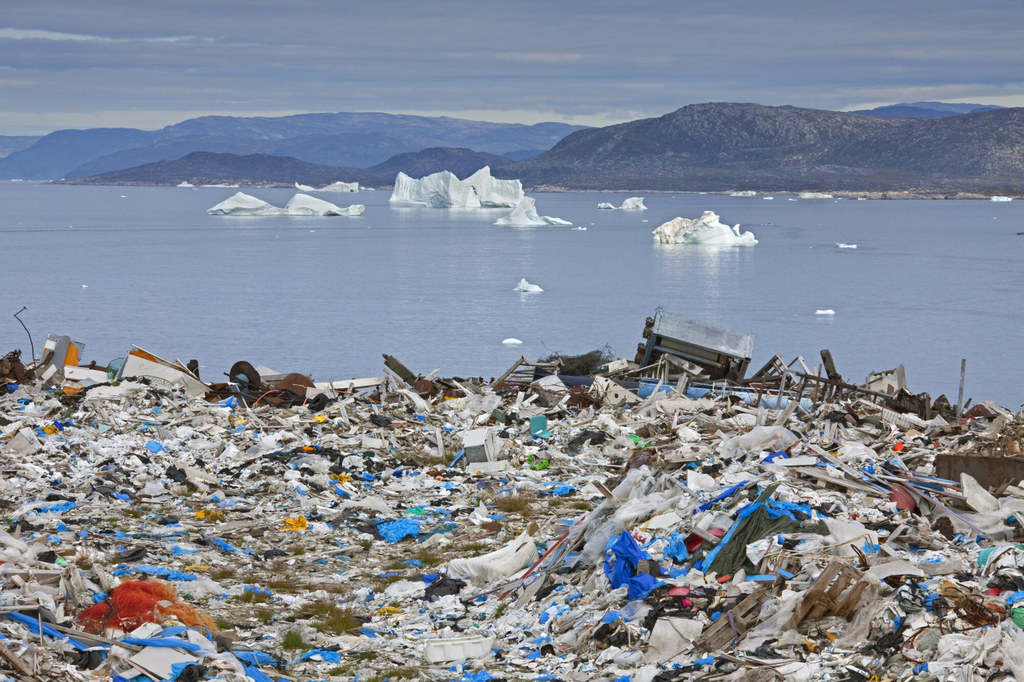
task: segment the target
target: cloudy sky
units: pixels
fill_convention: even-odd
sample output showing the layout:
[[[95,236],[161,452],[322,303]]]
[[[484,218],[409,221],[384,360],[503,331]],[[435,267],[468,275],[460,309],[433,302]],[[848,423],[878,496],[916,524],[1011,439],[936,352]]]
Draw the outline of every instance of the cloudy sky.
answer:
[[[528,123],[552,121],[600,125],[665,114],[687,104],[712,101],[749,102],[842,110],[926,100],[1024,106],[1024,2],[1017,0],[858,0],[852,3],[823,0],[520,0],[511,3],[486,0],[44,0],[0,0],[0,134],[42,134],[56,129],[119,126],[153,129],[199,115],[282,115],[307,112],[378,111]]]

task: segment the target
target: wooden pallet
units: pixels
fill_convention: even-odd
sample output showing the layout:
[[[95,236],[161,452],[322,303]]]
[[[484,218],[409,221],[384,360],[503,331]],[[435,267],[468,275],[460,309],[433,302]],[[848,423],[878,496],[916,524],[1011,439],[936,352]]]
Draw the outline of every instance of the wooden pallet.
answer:
[[[813,620],[828,616],[848,618],[852,615],[867,584],[863,573],[839,558],[833,558],[810,587],[805,591],[801,602],[794,612],[791,624],[794,628],[806,620]]]

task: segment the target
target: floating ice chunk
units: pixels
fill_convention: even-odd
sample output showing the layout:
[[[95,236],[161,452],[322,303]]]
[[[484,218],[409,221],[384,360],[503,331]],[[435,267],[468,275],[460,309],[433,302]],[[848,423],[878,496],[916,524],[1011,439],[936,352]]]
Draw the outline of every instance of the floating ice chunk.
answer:
[[[418,179],[414,179],[402,172],[398,173],[389,203],[398,206],[419,206],[435,208],[470,208],[489,207],[508,208],[515,207],[524,195],[520,181],[495,179],[491,176],[489,167],[485,166],[464,180],[459,180],[451,171],[442,171]]]
[[[571,222],[552,217],[538,215],[535,206],[535,199],[524,195],[510,214],[498,219],[494,225],[522,227],[554,225],[571,226]]]
[[[647,208],[644,204],[644,197],[631,197],[624,200],[621,206],[617,207],[610,203],[606,202],[600,202],[596,208],[604,210],[613,210],[617,209],[622,210],[646,210]]]
[[[834,198],[832,194],[816,192],[802,192],[798,195],[800,199],[830,199]]]
[[[856,249],[858,245],[854,244],[840,243],[838,242],[834,244],[837,248],[844,249]]]
[[[279,209],[264,201],[242,192],[238,192],[231,197],[208,209],[207,213],[213,215],[281,215]]]
[[[326,201],[301,193],[295,195],[289,200],[284,209],[285,215],[300,216],[361,216],[365,210],[365,206],[356,204],[343,208]]]
[[[303,192],[315,191],[314,187],[302,184],[295,182],[294,185],[296,190]]]
[[[746,190],[742,191],[736,191],[732,192],[730,196],[737,197],[752,197],[756,196],[756,191]]]
[[[359,191],[359,187],[358,182],[345,182],[339,181],[330,184],[320,189],[319,191],[330,192],[355,192]]]
[[[503,339],[502,343],[506,345],[522,345],[524,341],[513,337]]]
[[[543,292],[544,290],[538,285],[530,283],[524,278],[519,281],[519,282],[514,290],[518,292],[535,293]]]
[[[730,227],[720,222],[719,216],[712,211],[705,211],[699,218],[689,219],[678,217],[659,226],[653,233],[655,242],[661,244],[678,244],[720,246],[752,246],[758,243],[751,231],[740,233],[738,224]]]
[[[815,311],[815,315],[828,316],[836,315],[834,309],[819,309]]]
[[[193,188],[196,186],[195,185],[187,181],[183,181],[177,185],[176,186],[180,188]]]
[[[207,210],[209,215],[280,216],[360,216],[365,210],[365,206],[356,204],[343,208],[322,200],[300,193],[293,196],[283,209],[252,196],[239,192],[228,199]]]
[[[989,198],[993,202],[1008,202],[1012,201],[1012,198],[1007,196],[996,195]]]

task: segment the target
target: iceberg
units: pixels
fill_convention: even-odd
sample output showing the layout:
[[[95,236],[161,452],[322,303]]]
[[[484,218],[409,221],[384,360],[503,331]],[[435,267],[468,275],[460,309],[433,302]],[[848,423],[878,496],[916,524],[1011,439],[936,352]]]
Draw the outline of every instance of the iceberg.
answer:
[[[735,197],[752,197],[756,196],[756,191],[746,190],[741,191],[735,191],[730,194],[730,196]]]
[[[264,201],[240,191],[231,197],[206,210],[209,215],[279,215],[279,209]]]
[[[644,204],[644,197],[632,197],[624,200],[621,206],[617,207],[610,203],[604,202],[599,203],[597,207],[598,209],[609,210],[614,210],[617,208],[620,210],[646,210],[647,208]]]
[[[815,311],[815,315],[824,316],[831,316],[835,315],[835,311],[832,309],[818,309]]]
[[[319,191],[330,192],[359,192],[359,186],[358,182],[345,182],[339,181],[330,184],[320,189]]]
[[[538,293],[545,291],[540,286],[530,283],[524,278],[519,281],[519,282],[513,291],[529,293]]]
[[[498,219],[494,225],[522,227],[555,225],[564,226],[572,226],[571,222],[548,216],[539,216],[536,210],[534,197],[523,196],[511,213]]]
[[[295,189],[303,192],[316,191],[314,187],[306,185],[301,184],[295,181],[294,185]]]
[[[798,195],[800,199],[830,199],[834,198],[832,194],[816,192],[802,192]]]
[[[998,195],[994,195],[989,199],[993,202],[1008,202],[1012,201],[1012,197]]]
[[[295,195],[289,200],[284,209],[285,215],[300,216],[358,216],[363,214],[366,206],[355,204],[343,208],[326,201],[301,193]]]
[[[183,188],[193,188],[196,186],[195,185],[187,181],[183,181],[177,185],[176,186],[176,187]]]
[[[835,245],[837,248],[844,249],[856,249],[858,245],[854,244],[836,242]]]
[[[511,337],[503,340],[502,343],[505,345],[522,345],[523,341],[517,338]]]
[[[207,210],[210,215],[273,216],[360,216],[365,210],[365,206],[356,204],[343,208],[322,200],[300,193],[293,196],[283,208],[274,206],[269,203],[247,194],[239,192]]]
[[[459,180],[451,171],[442,171],[417,179],[411,177],[402,172],[398,173],[389,203],[393,205],[438,208],[511,208],[516,206],[524,196],[521,182],[517,180],[505,180],[492,178],[489,167],[485,166],[464,180]]]
[[[753,234],[748,231],[740,233],[738,224],[730,227],[720,222],[719,216],[712,211],[705,211],[699,218],[689,219],[678,217],[663,224],[653,231],[654,241],[659,244],[676,244],[722,246],[752,246],[758,243]]]

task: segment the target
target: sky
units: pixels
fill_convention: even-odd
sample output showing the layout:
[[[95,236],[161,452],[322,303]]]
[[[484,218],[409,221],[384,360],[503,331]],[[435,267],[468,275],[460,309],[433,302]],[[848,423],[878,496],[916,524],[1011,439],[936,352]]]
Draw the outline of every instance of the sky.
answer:
[[[65,128],[129,127],[152,130],[200,115],[273,116],[315,112],[385,112],[532,124],[546,120],[597,126],[663,115],[688,104],[716,101],[848,110],[902,102],[937,101],[1024,106],[1024,2],[1017,0],[860,0],[851,3],[825,0],[518,0],[510,3],[487,0],[0,0],[0,135],[37,135]]]

